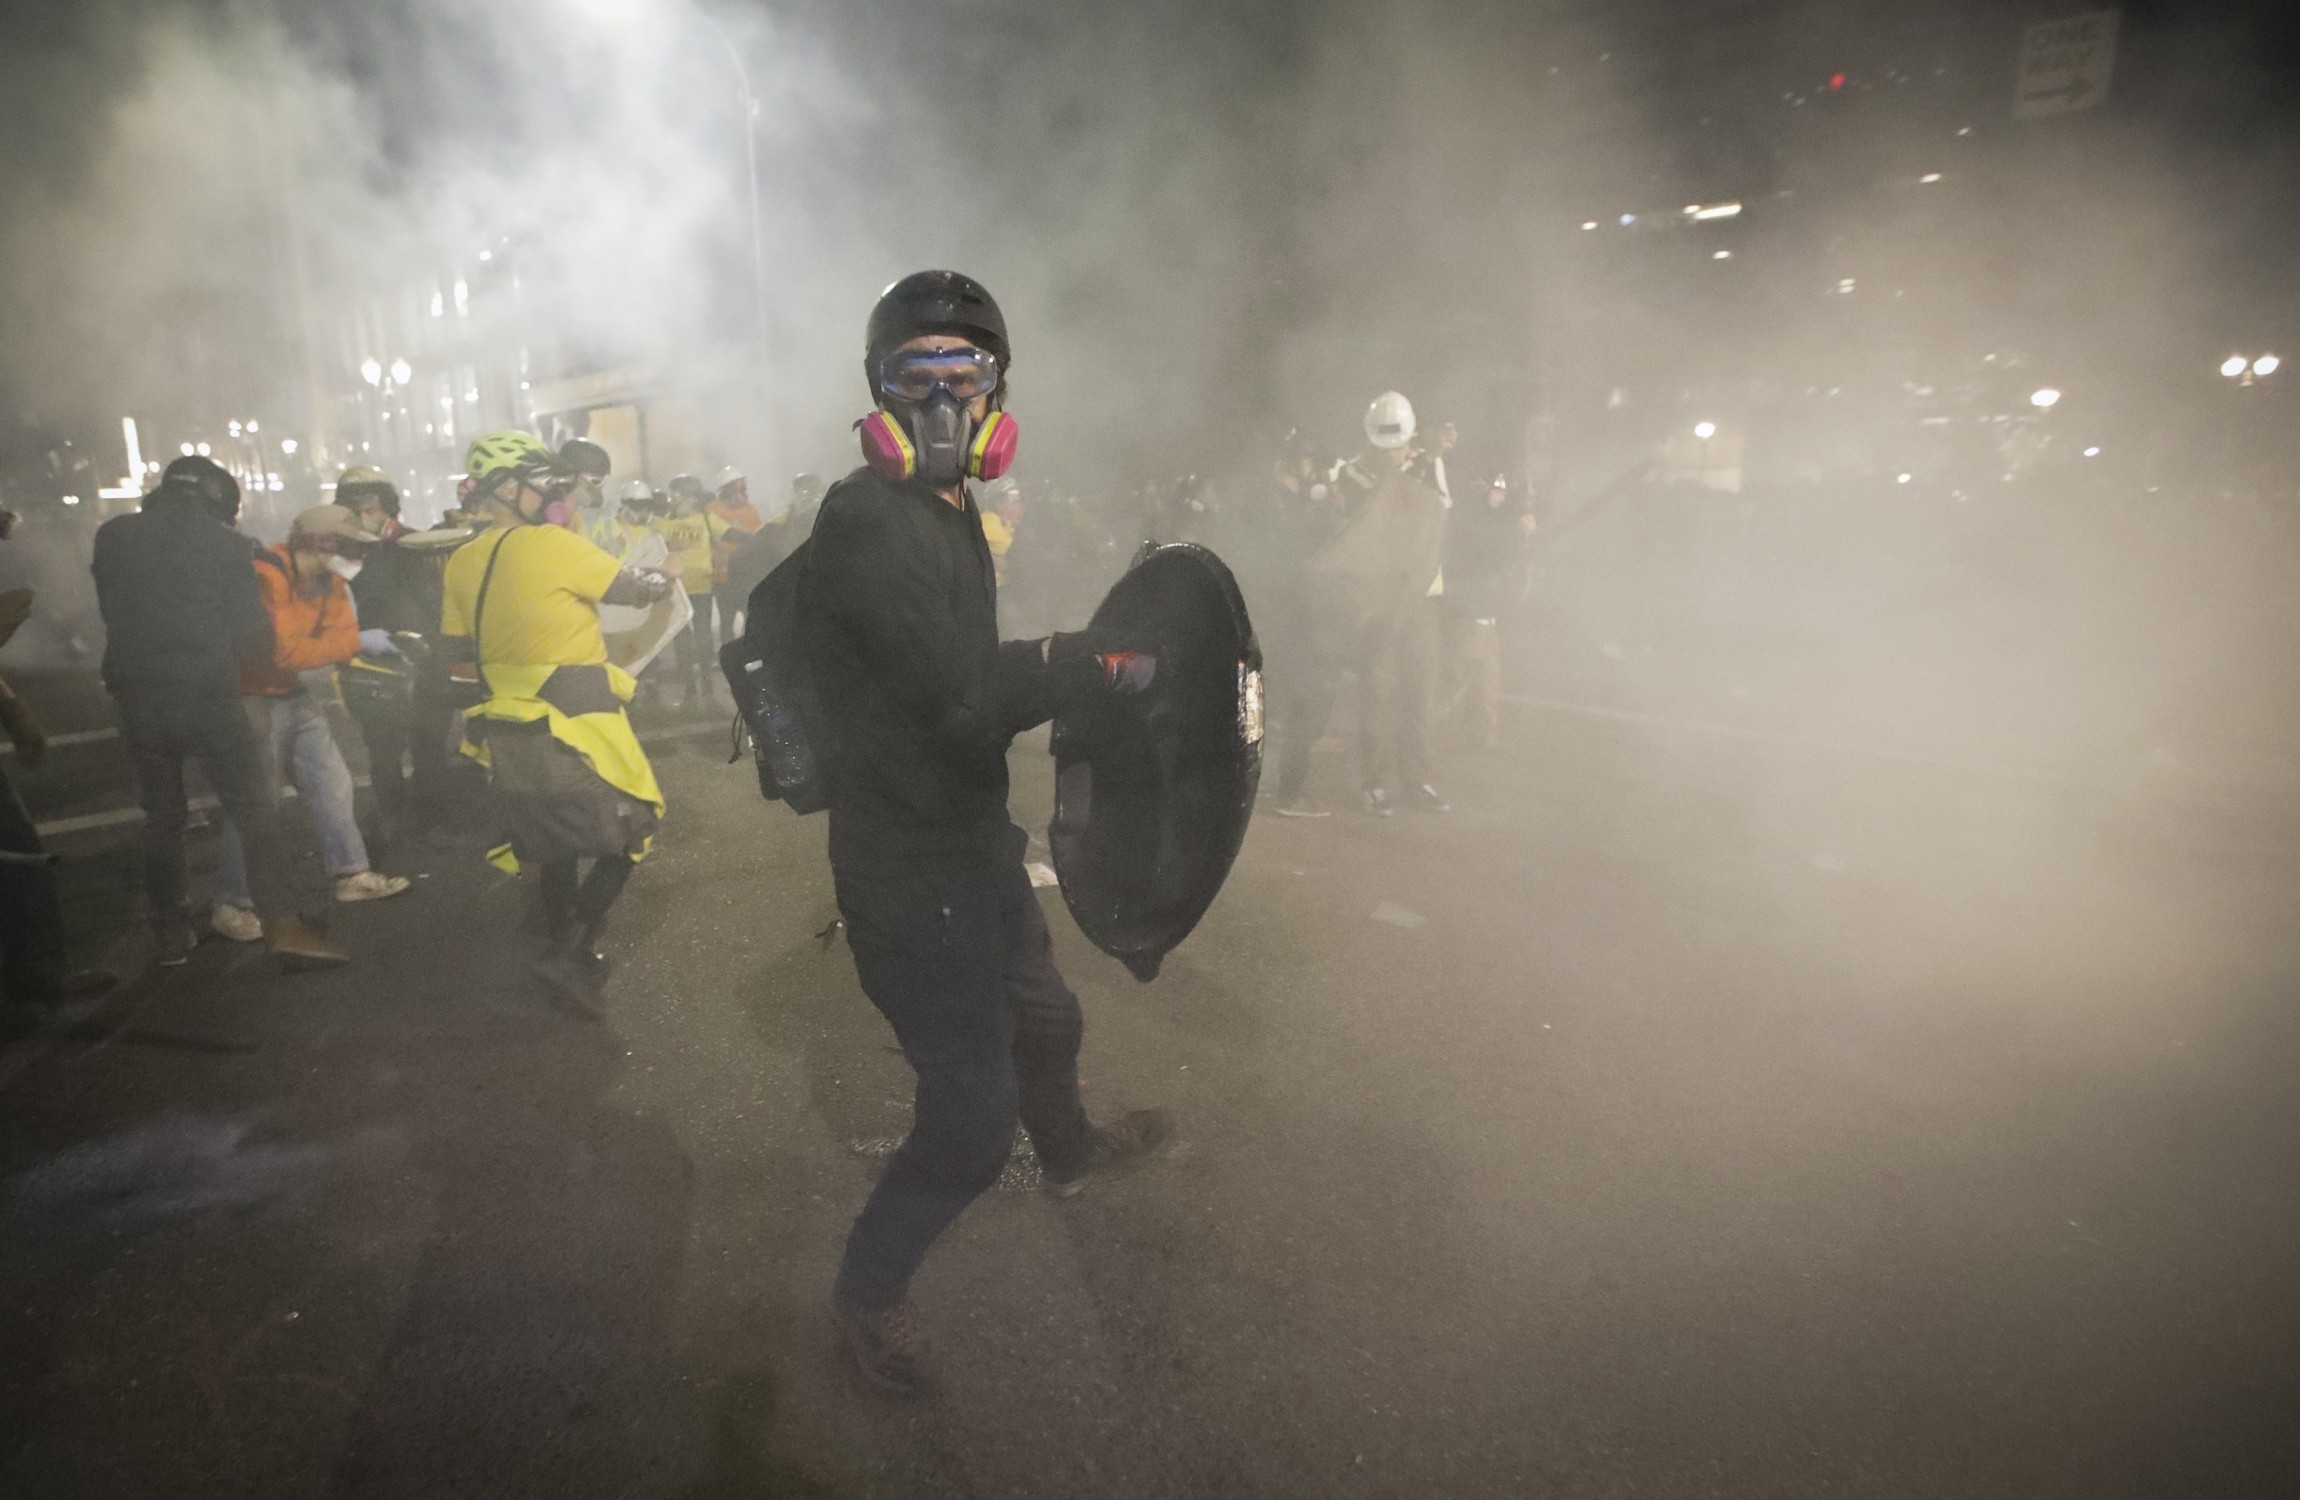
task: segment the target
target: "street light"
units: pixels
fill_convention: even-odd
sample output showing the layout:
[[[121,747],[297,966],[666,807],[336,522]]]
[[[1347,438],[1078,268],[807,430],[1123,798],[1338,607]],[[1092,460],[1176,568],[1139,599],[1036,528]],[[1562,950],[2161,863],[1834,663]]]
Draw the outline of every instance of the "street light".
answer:
[[[2038,389],[2029,397],[2031,405],[2041,411],[2050,409],[2058,403],[2062,394],[2058,389],[2047,387]]]
[[[372,356],[364,359],[359,368],[362,378],[371,386],[379,385],[383,374],[383,365]]]
[[[394,359],[390,367],[389,373],[396,384],[404,386],[412,379],[412,367],[405,357]]]
[[[2264,354],[2252,362],[2252,373],[2257,377],[2266,377],[2274,374],[2281,364],[2280,357],[2273,354]]]
[[[2246,357],[2240,354],[2233,354],[2219,364],[2219,372],[2225,377],[2233,379],[2241,377],[2246,371],[2249,363]]]
[[[1697,438],[1706,443],[1715,436],[1717,429],[1716,424],[1705,420],[1696,424],[1693,430]]]

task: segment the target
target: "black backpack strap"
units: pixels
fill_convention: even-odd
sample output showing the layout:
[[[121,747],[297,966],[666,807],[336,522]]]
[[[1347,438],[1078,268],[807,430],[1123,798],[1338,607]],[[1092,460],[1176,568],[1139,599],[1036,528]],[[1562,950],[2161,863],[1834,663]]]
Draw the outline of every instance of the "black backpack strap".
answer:
[[[483,672],[484,656],[481,644],[481,625],[485,601],[496,565],[513,528],[505,528],[490,554],[475,601],[471,623],[471,631],[475,663]]]

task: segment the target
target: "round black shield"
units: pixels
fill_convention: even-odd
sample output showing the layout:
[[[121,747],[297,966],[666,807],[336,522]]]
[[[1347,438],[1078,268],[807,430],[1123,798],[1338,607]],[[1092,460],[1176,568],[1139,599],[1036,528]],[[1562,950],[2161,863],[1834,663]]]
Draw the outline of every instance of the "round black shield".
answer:
[[[1094,615],[1091,627],[1160,656],[1153,688],[1141,695],[1102,695],[1055,720],[1052,747],[1057,764],[1056,804],[1049,840],[1062,893],[1082,932],[1145,982],[1154,977],[1164,956],[1188,935],[1216,897],[1243,839],[1258,787],[1263,739],[1262,656],[1242,598],[1228,566],[1204,547],[1178,543],[1154,549],[1114,586]]]

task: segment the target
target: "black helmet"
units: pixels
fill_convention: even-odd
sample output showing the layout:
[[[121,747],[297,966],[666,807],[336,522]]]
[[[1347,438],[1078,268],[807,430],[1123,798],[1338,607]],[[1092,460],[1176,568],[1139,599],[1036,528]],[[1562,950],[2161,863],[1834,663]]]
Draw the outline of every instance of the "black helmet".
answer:
[[[560,464],[567,472],[585,477],[604,478],[612,472],[612,458],[602,446],[585,438],[578,437],[570,439],[561,446],[559,453]]]
[[[186,455],[171,461],[162,473],[160,492],[193,493],[216,518],[229,524],[236,520],[241,508],[242,496],[238,481],[226,468],[206,456]]]
[[[887,288],[871,312],[866,333],[866,380],[876,389],[878,363],[885,353],[918,336],[935,333],[962,334],[998,359],[1002,373],[1012,365],[1005,320],[994,298],[979,282],[958,272],[930,269],[908,275]]]

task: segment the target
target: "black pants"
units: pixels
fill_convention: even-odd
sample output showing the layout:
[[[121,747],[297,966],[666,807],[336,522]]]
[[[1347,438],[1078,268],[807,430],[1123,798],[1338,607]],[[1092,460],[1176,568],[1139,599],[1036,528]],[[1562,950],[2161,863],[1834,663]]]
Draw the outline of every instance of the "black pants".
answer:
[[[405,696],[354,697],[346,693],[346,704],[366,746],[374,801],[386,830],[405,834],[442,812],[447,793],[444,783],[450,769],[453,703],[431,684],[421,684]]]
[[[346,693],[346,705],[357,725],[367,752],[371,789],[383,833],[392,836],[405,826],[411,793],[405,761],[412,742],[412,697],[353,697]]]
[[[842,1293],[867,1301],[899,1300],[931,1245],[971,1202],[995,1182],[1008,1159],[1018,1114],[1043,1164],[1067,1168],[1085,1150],[1087,1126],[1075,1075],[1084,1022],[1078,1003],[1053,964],[1048,928],[1021,861],[1027,837],[1011,828],[1004,856],[959,874],[863,874],[834,867],[836,891],[862,987],[892,1027],[916,1075],[913,1128],[852,1227],[840,1274]]]
[[[51,862],[28,813],[4,771],[0,767],[0,991],[9,1002],[28,1003],[52,1000],[65,973],[65,948],[61,909]]]
[[[542,901],[547,933],[554,941],[575,930],[587,944],[596,941],[609,910],[622,891],[635,866],[629,856],[613,855],[594,858],[588,871],[579,874],[579,858],[563,854],[543,861],[540,872]]]
[[[296,917],[294,876],[272,789],[262,771],[262,758],[238,696],[184,696],[137,692],[115,697],[115,705],[136,772],[145,820],[143,843],[144,884],[152,917],[157,921],[181,920],[188,910],[184,833],[189,814],[184,772],[186,761],[197,759],[245,848],[251,895],[266,926]]]

